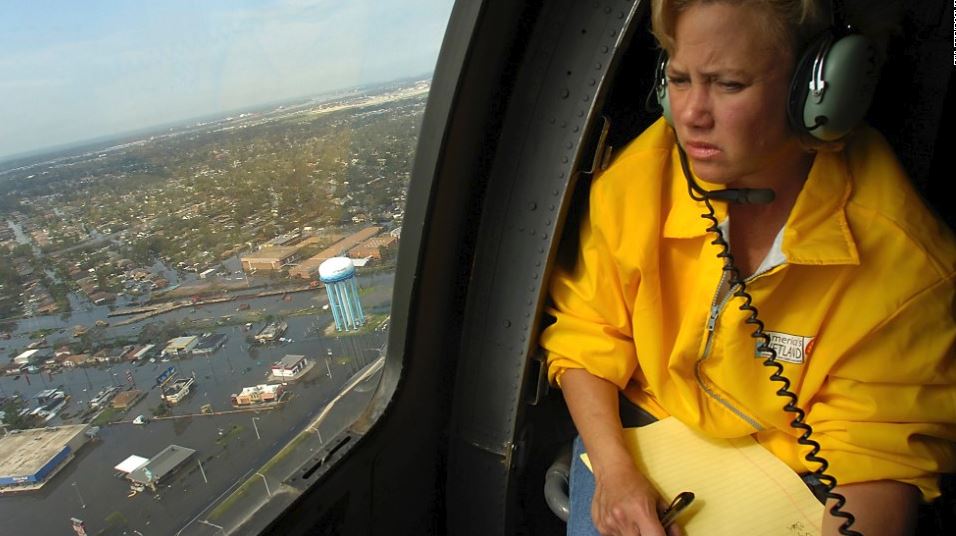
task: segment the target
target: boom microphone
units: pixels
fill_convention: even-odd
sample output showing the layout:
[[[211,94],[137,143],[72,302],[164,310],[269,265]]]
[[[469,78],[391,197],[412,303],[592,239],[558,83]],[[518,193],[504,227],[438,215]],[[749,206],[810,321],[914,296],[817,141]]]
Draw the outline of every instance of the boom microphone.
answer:
[[[729,202],[739,204],[769,204],[775,199],[775,195],[774,191],[770,189],[732,188],[721,190],[711,191],[703,189],[694,179],[690,171],[687,156],[682,146],[678,143],[677,145],[682,171],[690,187],[696,194],[708,199]]]
[[[741,188],[739,189],[728,189],[713,191],[707,191],[701,192],[704,196],[714,200],[725,201],[738,204],[770,204],[775,198],[775,194],[773,190],[769,189],[759,189]]]

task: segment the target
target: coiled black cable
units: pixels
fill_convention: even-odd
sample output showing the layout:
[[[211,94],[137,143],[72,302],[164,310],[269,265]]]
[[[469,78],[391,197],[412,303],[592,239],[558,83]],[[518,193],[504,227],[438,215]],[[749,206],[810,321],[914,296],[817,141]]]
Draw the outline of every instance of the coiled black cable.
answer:
[[[819,455],[822,446],[810,437],[813,431],[810,425],[805,422],[805,412],[797,405],[798,397],[790,388],[792,382],[783,374],[784,368],[777,360],[777,353],[770,345],[770,338],[764,331],[765,326],[758,316],[758,311],[754,305],[752,297],[747,291],[745,282],[734,262],[730,247],[721,230],[708,192],[696,184],[691,174],[685,151],[678,145],[681,167],[687,181],[689,194],[692,199],[704,202],[708,212],[699,215],[712,224],[705,230],[717,235],[711,243],[722,249],[716,256],[724,261],[722,270],[730,275],[729,284],[734,296],[745,300],[738,308],[749,313],[745,323],[756,326],[750,337],[761,340],[757,352],[765,352],[769,357],[761,363],[774,371],[770,374],[770,380],[782,384],[775,394],[787,400],[783,409],[795,415],[789,426],[801,432],[801,436],[797,440],[798,444],[812,448],[803,458],[819,466],[812,474],[822,485],[824,499],[831,499],[836,502],[829,510],[830,514],[844,520],[839,529],[839,534],[847,536],[863,536],[860,532],[850,529],[856,518],[850,513],[842,510],[847,500],[842,494],[832,491],[837,485],[836,478],[826,472],[829,466],[828,460]]]

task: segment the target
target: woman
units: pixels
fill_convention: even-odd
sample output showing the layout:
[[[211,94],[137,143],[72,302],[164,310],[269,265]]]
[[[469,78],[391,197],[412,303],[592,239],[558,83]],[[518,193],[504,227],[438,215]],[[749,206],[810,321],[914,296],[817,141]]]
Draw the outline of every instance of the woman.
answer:
[[[856,522],[852,528],[868,535],[912,533],[917,501],[938,496],[938,475],[956,469],[956,366],[952,360],[956,327],[953,317],[956,247],[951,233],[924,208],[882,136],[863,126],[846,138],[838,151],[815,143],[815,151],[787,124],[788,93],[799,50],[829,21],[811,0],[653,1],[653,30],[669,56],[665,74],[673,127],[659,120],[620,154],[609,169],[593,183],[576,266],[555,272],[551,288],[555,323],[542,332],[541,345],[548,351],[549,378],[560,386],[593,467],[593,480],[575,457],[571,486],[572,510],[568,534],[662,535],[659,494],[636,468],[624,446],[618,393],[656,418],[671,416],[712,437],[752,436],[801,475],[818,468],[806,461],[768,371],[755,356],[753,328],[724,280],[719,248],[701,216],[703,204],[689,198],[676,144],[683,146],[693,173],[707,191],[733,188],[772,189],[775,199],[763,204],[714,203],[735,260],[777,350],[792,350],[783,366],[825,456]],[[835,534],[842,520],[824,514],[824,534]]]

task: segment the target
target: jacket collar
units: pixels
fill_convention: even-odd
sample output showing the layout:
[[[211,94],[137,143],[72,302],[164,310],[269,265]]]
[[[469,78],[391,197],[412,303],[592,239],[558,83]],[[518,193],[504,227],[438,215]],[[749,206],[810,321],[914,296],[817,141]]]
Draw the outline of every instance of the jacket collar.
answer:
[[[844,152],[821,151],[817,153],[808,177],[785,225],[782,248],[790,263],[799,264],[834,265],[845,264],[856,265],[860,263],[857,247],[847,221],[846,206],[852,191],[852,183]]]
[[[816,154],[807,179],[784,227],[782,250],[788,262],[796,264],[821,265],[859,264],[858,251],[847,221],[845,209],[852,190],[852,183],[843,152],[820,151]],[[693,201],[688,197],[686,182],[682,174],[675,144],[669,163],[670,174],[672,179],[667,193],[670,197],[669,210],[664,223],[663,234],[665,238],[693,238],[705,235],[708,223],[699,216],[707,211],[703,203]],[[727,214],[726,203],[718,202],[714,204],[718,221],[725,219]],[[720,186],[700,182],[705,189],[719,189]]]

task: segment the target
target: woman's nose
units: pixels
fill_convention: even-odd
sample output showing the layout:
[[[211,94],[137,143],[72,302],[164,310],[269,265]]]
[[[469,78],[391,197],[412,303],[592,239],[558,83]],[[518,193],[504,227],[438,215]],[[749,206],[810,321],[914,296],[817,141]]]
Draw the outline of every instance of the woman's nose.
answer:
[[[686,126],[693,128],[708,128],[713,126],[713,120],[712,105],[706,84],[692,84],[684,94],[684,104],[683,108],[680,112],[680,116]]]

